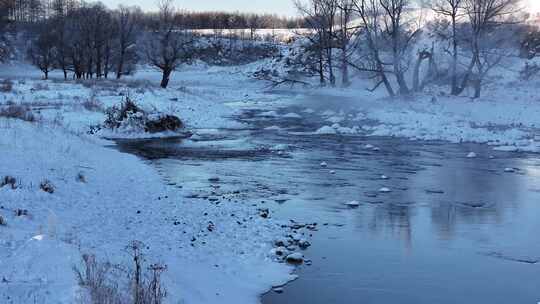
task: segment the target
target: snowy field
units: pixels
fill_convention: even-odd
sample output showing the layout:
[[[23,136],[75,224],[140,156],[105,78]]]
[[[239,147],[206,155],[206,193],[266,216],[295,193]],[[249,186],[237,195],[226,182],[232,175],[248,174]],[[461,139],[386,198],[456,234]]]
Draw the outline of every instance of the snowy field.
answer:
[[[145,255],[149,263],[160,262],[168,266],[164,281],[169,293],[167,300],[171,303],[258,303],[260,294],[291,279],[292,267],[277,262],[272,250],[274,242],[290,232],[278,221],[261,217],[258,202],[230,202],[218,204],[187,197],[187,190],[166,185],[154,168],[136,158],[107,147],[111,142],[100,137],[145,137],[139,132],[104,133],[99,136],[86,134],[91,126],[103,123],[105,108],[121,103],[127,95],[145,109],[154,109],[179,116],[193,133],[220,128],[239,129],[249,127],[230,119],[244,107],[265,109],[265,116],[280,115],[293,119],[309,113],[319,114],[328,125],[312,133],[346,136],[353,134],[406,137],[415,140],[437,140],[486,143],[499,150],[540,152],[540,87],[539,83],[491,82],[482,99],[450,98],[438,92],[427,93],[412,100],[387,100],[381,92],[369,93],[365,89],[368,85],[359,80],[349,89],[286,89],[288,94],[268,91],[268,84],[249,78],[248,73],[258,68],[257,63],[242,67],[209,67],[202,65],[187,67],[174,74],[170,89],[158,89],[159,73],[143,69],[133,77],[120,82],[106,81],[63,82],[56,73],[52,80],[42,81],[38,72],[30,66],[1,66],[0,79],[12,79],[13,91],[0,94],[0,104],[24,104],[33,108],[38,121],[31,123],[0,117],[0,177],[9,176],[16,178],[15,189],[7,185],[0,188],[0,214],[7,225],[0,227],[0,303],[73,303],[77,297],[85,297],[77,285],[73,265],[80,265],[82,253],[96,254],[100,259],[120,264],[130,263],[124,247],[134,240],[141,240],[147,245]],[[278,108],[292,104],[305,106],[304,112],[278,114]],[[46,180],[54,189],[54,193],[47,193],[39,188]],[[343,110],[334,110],[342,104]],[[231,199],[230,193],[221,193]]]

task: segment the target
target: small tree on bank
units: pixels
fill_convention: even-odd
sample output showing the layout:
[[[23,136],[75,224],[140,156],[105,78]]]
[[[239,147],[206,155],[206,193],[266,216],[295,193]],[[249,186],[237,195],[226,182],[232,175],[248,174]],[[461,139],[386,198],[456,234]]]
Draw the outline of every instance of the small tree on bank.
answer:
[[[153,30],[147,35],[145,43],[145,54],[147,59],[150,64],[162,72],[162,78],[160,86],[166,89],[169,83],[171,74],[183,63],[191,59],[192,53],[190,50],[193,43],[193,36],[187,31],[181,29],[178,23],[176,11],[172,0],[161,0],[159,4],[159,16]]]

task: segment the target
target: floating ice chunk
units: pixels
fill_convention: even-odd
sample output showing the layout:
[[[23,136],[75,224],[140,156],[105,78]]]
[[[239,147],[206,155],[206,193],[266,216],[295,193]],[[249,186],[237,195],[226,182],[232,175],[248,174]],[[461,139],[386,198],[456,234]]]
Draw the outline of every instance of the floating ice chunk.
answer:
[[[357,207],[361,204],[357,201],[353,201],[355,200],[351,201],[344,204],[348,206],[351,207]]]
[[[329,165],[327,163],[323,161],[323,162],[320,163],[320,166],[322,167],[326,167]]]
[[[374,146],[370,144],[367,144],[363,147],[366,149],[371,149],[376,148]]]
[[[386,187],[383,187],[378,190],[380,193],[388,193],[392,191],[390,189]]]
[[[384,180],[388,180],[389,178],[389,177],[385,175],[381,175],[380,179]]]
[[[311,114],[315,112],[313,109],[309,108],[306,109],[302,112],[306,113]]]
[[[296,113],[288,113],[283,116],[285,118],[289,118],[298,119],[303,117]]]
[[[337,134],[337,130],[329,126],[324,126],[320,128],[314,133],[324,135],[333,135]]]
[[[355,129],[346,127],[340,127],[336,129],[339,132],[337,133],[344,134],[355,134],[358,132]]]
[[[274,116],[278,116],[277,112],[273,111],[265,111],[267,112],[262,112],[258,115],[261,116],[269,116],[267,117]]]
[[[339,123],[343,121],[345,119],[342,117],[336,116],[332,116],[327,119],[328,122],[335,123]]]
[[[265,130],[281,130],[283,129],[278,126],[273,125],[275,126],[266,127]]]
[[[336,171],[334,170],[330,170],[330,174],[336,174]]]
[[[514,168],[506,168],[505,167],[504,172],[511,173],[513,173],[517,170]]]
[[[471,152],[467,154],[467,158],[476,158],[477,156],[478,155],[474,152]]]

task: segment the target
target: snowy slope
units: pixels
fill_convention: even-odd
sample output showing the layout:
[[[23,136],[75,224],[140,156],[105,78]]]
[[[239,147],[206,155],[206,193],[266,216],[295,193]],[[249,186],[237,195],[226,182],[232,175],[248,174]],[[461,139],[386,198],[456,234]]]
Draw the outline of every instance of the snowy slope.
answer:
[[[17,190],[7,186],[0,188],[0,214],[7,221],[7,226],[0,226],[2,237],[0,241],[0,303],[27,303],[39,298],[42,303],[73,303],[77,288],[72,267],[80,264],[81,253],[93,253],[110,262],[124,264],[130,262],[124,248],[132,240],[142,240],[148,247],[145,254],[149,262],[163,262],[169,266],[164,282],[169,292],[168,303],[256,303],[259,295],[273,285],[285,282],[289,277],[290,268],[274,262],[269,254],[274,239],[282,237],[283,232],[274,221],[257,216],[257,209],[250,204],[236,203],[213,204],[206,201],[185,198],[181,190],[166,186],[154,170],[135,157],[103,147],[93,140],[73,135],[58,127],[0,119],[0,176],[8,175],[17,178]],[[41,191],[39,185],[46,179],[54,185],[55,191],[51,194]],[[16,216],[16,209],[28,210],[28,215]],[[241,226],[231,219],[232,213],[238,221],[246,221]],[[207,228],[210,221],[216,227],[211,233]]]

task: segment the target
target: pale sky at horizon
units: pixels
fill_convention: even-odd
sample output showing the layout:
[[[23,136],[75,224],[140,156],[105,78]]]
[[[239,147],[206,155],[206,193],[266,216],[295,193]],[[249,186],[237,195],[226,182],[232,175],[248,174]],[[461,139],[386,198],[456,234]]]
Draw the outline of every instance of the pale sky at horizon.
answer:
[[[293,0],[176,0],[175,4],[178,8],[193,11],[236,11],[262,13],[275,13],[279,15],[296,16],[297,12],[293,4]],[[113,8],[120,4],[127,5],[138,5],[144,10],[151,11],[157,9],[156,0],[132,0],[128,1],[116,0],[100,0],[106,5]]]
[[[275,13],[279,15],[296,16],[298,11],[295,8],[292,0],[176,0],[175,3],[178,8],[193,11],[236,11],[262,13]],[[144,10],[151,11],[156,9],[157,0],[132,0],[128,1],[118,0],[100,0],[111,8],[117,7],[119,4],[128,5],[138,5]],[[524,0],[524,3],[531,12],[540,12],[540,0]]]

